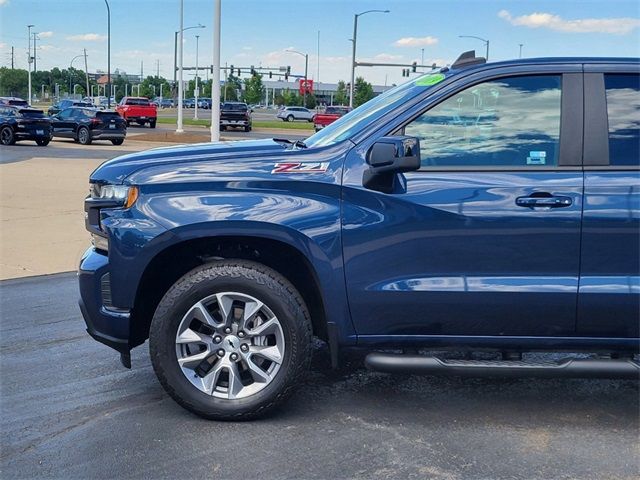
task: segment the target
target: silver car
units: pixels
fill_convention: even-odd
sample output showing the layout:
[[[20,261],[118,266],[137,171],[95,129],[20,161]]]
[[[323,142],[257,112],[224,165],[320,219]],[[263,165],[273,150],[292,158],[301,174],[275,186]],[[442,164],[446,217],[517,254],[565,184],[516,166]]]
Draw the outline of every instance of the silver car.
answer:
[[[292,106],[290,107],[286,107],[278,111],[277,117],[285,121],[291,122],[295,120],[305,120],[309,122],[313,121],[314,112],[306,108],[302,107],[296,107]]]

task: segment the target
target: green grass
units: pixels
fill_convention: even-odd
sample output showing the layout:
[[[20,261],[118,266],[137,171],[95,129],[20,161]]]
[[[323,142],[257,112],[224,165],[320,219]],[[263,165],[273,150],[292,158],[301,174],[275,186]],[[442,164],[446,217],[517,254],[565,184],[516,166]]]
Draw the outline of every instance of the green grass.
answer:
[[[299,130],[313,130],[313,124],[308,122],[287,122],[274,120],[272,121],[252,121],[253,128],[271,128]],[[202,126],[209,127],[211,123],[207,120],[183,119],[183,124],[193,126]],[[165,117],[158,117],[157,122],[161,124],[176,124],[176,118]]]

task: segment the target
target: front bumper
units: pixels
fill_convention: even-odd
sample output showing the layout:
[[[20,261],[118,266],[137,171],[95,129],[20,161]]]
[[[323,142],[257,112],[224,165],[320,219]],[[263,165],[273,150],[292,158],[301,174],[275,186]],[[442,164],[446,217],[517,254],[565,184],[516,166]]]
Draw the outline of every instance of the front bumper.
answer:
[[[87,332],[96,340],[124,354],[128,354],[131,349],[129,342],[130,322],[130,314],[129,310],[116,309],[111,307],[107,292],[110,287],[108,280],[109,268],[109,261],[107,256],[97,252],[92,246],[84,254],[79,267],[78,275],[79,279],[80,295],[79,305],[87,327]]]

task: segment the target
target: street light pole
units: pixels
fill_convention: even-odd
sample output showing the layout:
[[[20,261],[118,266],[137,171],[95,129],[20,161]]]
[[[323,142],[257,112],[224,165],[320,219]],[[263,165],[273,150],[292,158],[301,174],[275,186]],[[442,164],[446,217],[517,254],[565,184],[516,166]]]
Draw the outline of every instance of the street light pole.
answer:
[[[31,106],[32,98],[32,88],[31,67],[32,62],[31,49],[31,28],[35,25],[27,25],[28,29],[28,102]]]
[[[485,43],[486,49],[486,53],[485,60],[488,61],[489,59],[489,41],[488,39],[480,38],[482,37],[464,35],[460,35],[459,38],[471,38],[479,40]]]
[[[305,71],[304,78],[305,80],[304,95],[303,105],[306,109],[307,101],[306,103],[307,94],[307,90],[308,68],[308,54],[307,54],[297,51],[291,49],[287,49],[286,52],[294,53],[303,56],[305,59]]]
[[[220,62],[221,40],[221,0],[214,0],[214,13],[213,36],[213,50],[211,88],[211,95],[212,99],[211,108],[211,124],[210,129],[212,142],[219,141],[220,136]],[[226,92],[226,84],[225,89]]]
[[[519,45],[519,58],[522,58],[522,51],[523,45],[521,42]]]
[[[199,95],[198,72],[198,64],[199,42],[199,35],[196,35],[196,67],[195,86],[195,90],[194,95],[195,99],[194,112],[194,119],[197,120],[198,118],[198,99]]]
[[[184,27],[183,23],[184,0],[180,0],[180,18],[179,41],[179,46],[178,55],[179,59],[178,88],[178,112],[176,133],[183,133],[183,114],[182,110],[183,104],[183,41]]]
[[[107,108],[110,108],[111,94],[110,96],[111,91],[110,62],[110,8],[108,0],[104,0],[107,8],[108,18],[108,28],[107,43],[108,49],[107,47],[108,52],[107,73],[107,90],[109,93],[107,100]]]
[[[69,95],[71,95],[73,89],[73,93],[75,96],[75,88],[72,87],[73,79],[73,75],[71,69],[73,68],[72,65],[74,60],[81,57],[84,57],[84,54],[81,54],[74,57],[73,58],[70,63],[69,76]]]
[[[390,13],[390,10],[369,10],[354,15],[354,29],[352,41],[352,55],[351,78],[350,88],[349,103],[349,107],[353,107],[354,86],[355,80],[356,56],[357,30],[358,17],[364,15],[368,13]]]

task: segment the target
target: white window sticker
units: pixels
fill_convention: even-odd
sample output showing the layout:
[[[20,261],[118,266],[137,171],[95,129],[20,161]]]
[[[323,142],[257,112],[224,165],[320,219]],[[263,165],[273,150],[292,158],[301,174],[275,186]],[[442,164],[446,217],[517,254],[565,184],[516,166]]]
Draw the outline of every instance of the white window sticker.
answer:
[[[530,151],[528,156],[527,159],[527,165],[545,165],[546,163],[546,151]]]

